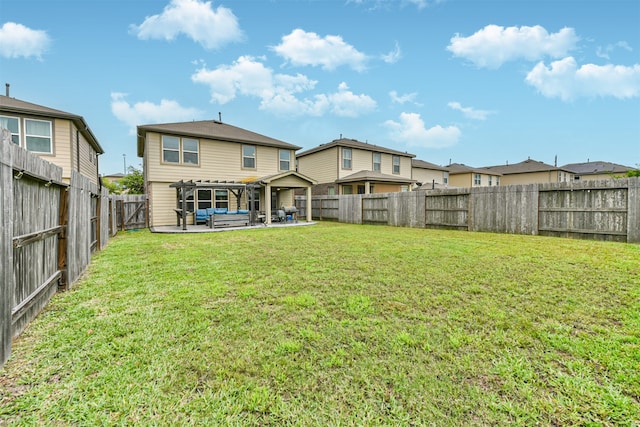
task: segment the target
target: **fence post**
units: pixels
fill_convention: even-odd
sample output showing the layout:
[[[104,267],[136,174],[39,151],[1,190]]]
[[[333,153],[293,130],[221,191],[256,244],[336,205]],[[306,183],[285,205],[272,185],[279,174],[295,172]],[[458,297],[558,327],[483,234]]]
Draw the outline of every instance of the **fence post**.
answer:
[[[632,177],[627,179],[628,183],[628,188],[627,195],[628,199],[627,206],[627,243],[640,243],[640,177]]]
[[[70,287],[68,276],[67,255],[68,217],[69,187],[60,187],[60,200],[59,225],[64,227],[58,237],[58,270],[61,271],[61,278],[58,286],[60,290],[68,290]]]
[[[0,271],[0,359],[0,368],[7,361],[11,353],[12,337],[12,316],[13,284],[13,179],[11,141],[11,135],[7,129],[0,129],[0,226],[0,262],[2,263]]]

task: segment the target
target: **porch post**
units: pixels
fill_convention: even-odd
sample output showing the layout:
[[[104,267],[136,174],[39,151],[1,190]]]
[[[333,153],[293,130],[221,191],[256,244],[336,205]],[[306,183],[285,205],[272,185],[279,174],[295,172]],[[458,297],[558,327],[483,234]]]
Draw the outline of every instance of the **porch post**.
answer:
[[[271,213],[272,209],[271,202],[271,187],[270,183],[266,183],[265,186],[265,223],[268,225],[272,224],[271,223]]]
[[[312,187],[308,186],[306,190],[306,218],[307,222],[311,222],[312,220]]]
[[[370,183],[369,181],[365,181],[365,194],[370,194]]]

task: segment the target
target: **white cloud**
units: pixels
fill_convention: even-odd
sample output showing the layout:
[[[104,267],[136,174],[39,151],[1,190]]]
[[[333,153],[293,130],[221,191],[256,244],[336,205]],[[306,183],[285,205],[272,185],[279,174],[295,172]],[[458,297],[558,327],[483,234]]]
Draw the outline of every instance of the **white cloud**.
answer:
[[[488,25],[469,37],[463,37],[457,34],[450,39],[450,45],[446,48],[456,56],[466,59],[478,67],[498,68],[505,62],[521,59],[536,61],[546,56],[554,58],[560,58],[564,56],[571,50],[575,48],[579,39],[572,28],[563,28],[559,32],[550,34],[546,29],[540,26],[505,27],[494,25]]]
[[[180,106],[176,101],[162,99],[158,105],[147,101],[134,103],[136,104],[130,105],[125,99],[127,95],[123,93],[112,92],[111,95],[111,110],[115,117],[126,124],[130,127],[130,134],[135,134],[137,125],[145,124],[178,122],[199,119],[204,113],[194,108],[188,108]]]
[[[620,41],[614,44],[610,44],[605,47],[598,46],[596,50],[596,55],[602,58],[609,59],[609,54],[615,50],[615,49],[620,48],[626,50],[630,52],[633,50],[627,42],[624,41]]]
[[[393,90],[389,92],[389,95],[393,103],[403,104],[408,103],[412,103],[416,105],[420,105],[415,100],[417,96],[416,92],[400,95],[394,90]]]
[[[299,73],[294,75],[282,74],[274,74],[273,70],[264,66],[256,57],[243,56],[230,65],[222,65],[211,71],[204,66],[192,74],[192,82],[206,84],[211,92],[211,101],[223,104],[235,99],[239,95],[260,98],[260,108],[280,116],[300,116],[304,115],[319,116],[328,113],[338,116],[347,117],[356,117],[373,111],[377,106],[375,101],[367,95],[353,93],[344,82],[340,84],[337,91],[333,93],[310,95],[304,98],[301,94],[315,89],[317,82]]]
[[[381,55],[381,59],[385,62],[391,64],[396,63],[401,57],[401,51],[398,43],[396,41],[395,47],[393,50],[386,54]]]
[[[10,22],[6,22],[0,29],[0,55],[7,58],[30,57],[41,59],[42,54],[46,52],[51,42],[50,38],[45,31],[31,29],[21,24]]]
[[[487,116],[494,113],[492,111],[476,109],[472,107],[464,107],[458,102],[449,102],[448,106],[453,109],[461,112],[468,118],[478,120],[486,120]]]
[[[295,66],[320,66],[326,70],[333,70],[341,66],[348,66],[355,70],[360,71],[365,70],[366,55],[358,51],[352,46],[347,43],[340,36],[328,35],[322,39],[318,34],[311,32],[307,32],[301,29],[295,29],[288,35],[282,37],[282,43],[272,48],[276,53]]]
[[[427,129],[420,115],[416,113],[401,113],[399,122],[389,120],[384,123],[390,132],[389,136],[393,140],[399,143],[409,146],[428,148],[441,148],[453,146],[459,141],[462,132],[455,126],[443,127],[439,125]]]
[[[568,57],[561,60],[552,62],[548,68],[543,62],[538,63],[526,76],[526,82],[534,87],[544,96],[552,98],[557,97],[565,101],[583,97],[613,97],[622,99],[640,96],[640,64],[630,66],[585,64],[579,67],[573,57]]]
[[[211,2],[204,2],[197,0],[172,0],[164,9],[162,14],[146,17],[143,23],[138,26],[130,25],[130,31],[140,39],[158,39],[173,40],[181,33],[187,36],[207,49],[216,49],[228,43],[239,41],[243,38],[243,34],[239,27],[238,20],[230,9],[220,6],[215,9],[212,8]]]

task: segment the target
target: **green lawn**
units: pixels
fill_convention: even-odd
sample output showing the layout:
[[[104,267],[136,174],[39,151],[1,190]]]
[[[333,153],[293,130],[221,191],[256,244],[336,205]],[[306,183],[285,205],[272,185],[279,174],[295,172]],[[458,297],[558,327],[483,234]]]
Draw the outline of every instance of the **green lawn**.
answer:
[[[336,426],[365,425],[640,425],[640,245],[523,236],[323,223],[314,226],[183,235],[152,234],[146,231],[122,233],[95,257],[85,277],[72,291],[57,295],[49,306],[14,343],[12,357],[0,373],[0,424],[37,425],[311,425]]]

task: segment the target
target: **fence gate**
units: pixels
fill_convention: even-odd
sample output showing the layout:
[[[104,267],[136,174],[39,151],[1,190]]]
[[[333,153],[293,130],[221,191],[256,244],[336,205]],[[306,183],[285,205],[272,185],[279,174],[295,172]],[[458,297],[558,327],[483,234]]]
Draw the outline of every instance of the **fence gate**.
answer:
[[[148,208],[147,197],[144,195],[123,195],[119,196],[113,196],[113,200],[115,204],[115,209],[117,229],[120,230],[128,230],[148,227]]]

